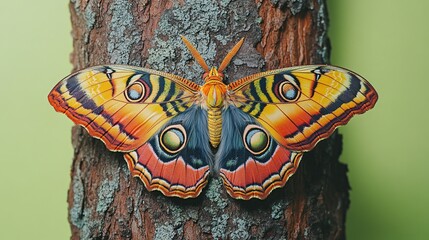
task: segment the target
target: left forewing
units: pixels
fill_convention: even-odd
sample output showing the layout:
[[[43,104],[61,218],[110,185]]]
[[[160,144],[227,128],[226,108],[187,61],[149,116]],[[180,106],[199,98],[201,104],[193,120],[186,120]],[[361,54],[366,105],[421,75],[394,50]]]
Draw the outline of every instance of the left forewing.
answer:
[[[77,124],[82,125],[93,137],[101,139],[106,145],[109,150],[126,152],[134,150],[143,144],[171,118],[187,109],[194,104],[198,91],[198,85],[187,80],[170,74],[152,70],[128,66],[111,65],[113,66],[100,66],[84,69],[65,78],[54,87],[48,96],[49,103],[58,111],[65,114]]]

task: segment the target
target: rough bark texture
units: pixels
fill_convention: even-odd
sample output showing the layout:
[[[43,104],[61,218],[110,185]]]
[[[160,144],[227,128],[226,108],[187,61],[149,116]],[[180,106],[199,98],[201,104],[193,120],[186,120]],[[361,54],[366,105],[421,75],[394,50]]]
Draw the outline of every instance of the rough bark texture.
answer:
[[[73,144],[75,151],[71,175],[72,179],[68,195],[69,209],[69,219],[72,231],[72,239],[275,239],[345,239],[345,217],[349,202],[348,195],[347,167],[337,161],[341,151],[341,137],[337,134],[322,142],[311,152],[305,155],[297,172],[282,189],[275,190],[266,200],[238,201],[228,197],[219,179],[212,179],[199,198],[190,200],[168,198],[157,192],[148,192],[140,181],[131,177],[121,153],[108,152],[101,141],[91,138],[81,127],[73,127]],[[327,37],[327,21],[326,0],[184,0],[180,1],[120,0],[71,0],[70,4],[74,50],[70,58],[76,70],[93,65],[106,64],[125,64],[148,67],[172,73],[200,81],[202,72],[180,40],[179,34],[185,35],[194,43],[210,65],[218,65],[229,49],[242,37],[247,37],[244,45],[226,72],[230,79],[237,79],[246,75],[264,70],[303,64],[327,63],[329,56],[329,43]]]

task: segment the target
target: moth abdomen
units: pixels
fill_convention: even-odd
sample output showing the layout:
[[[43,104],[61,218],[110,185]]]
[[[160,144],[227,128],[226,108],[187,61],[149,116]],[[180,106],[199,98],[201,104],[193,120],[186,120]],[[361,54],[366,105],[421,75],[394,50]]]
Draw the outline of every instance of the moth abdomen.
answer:
[[[222,107],[216,108],[212,108],[214,107],[208,109],[208,122],[209,138],[211,146],[216,149],[219,145],[221,137],[222,127]]]

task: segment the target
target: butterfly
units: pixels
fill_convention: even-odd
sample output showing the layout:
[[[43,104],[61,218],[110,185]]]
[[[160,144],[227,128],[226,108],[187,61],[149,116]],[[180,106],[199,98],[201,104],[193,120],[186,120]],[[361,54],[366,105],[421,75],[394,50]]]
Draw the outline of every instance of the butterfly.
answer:
[[[374,107],[378,97],[374,88],[362,76],[342,68],[326,65],[300,66],[267,71],[242,78],[225,85],[223,72],[245,40],[240,40],[226,56],[218,68],[209,68],[194,46],[182,35],[182,40],[204,71],[204,84],[200,85],[179,76],[155,70],[123,65],[111,65],[90,67],[69,75],[58,83],[48,95],[48,100],[56,111],[64,113],[75,123],[84,127],[92,137],[100,139],[110,151],[122,152],[133,177],[139,177],[149,191],[157,190],[168,196],[184,198],[196,198],[207,184],[210,174],[221,177],[227,192],[232,198],[248,200],[252,198],[265,199],[274,189],[282,187],[296,171],[304,152],[313,149],[318,142],[330,136],[338,126],[346,124],[353,115],[362,113]]]

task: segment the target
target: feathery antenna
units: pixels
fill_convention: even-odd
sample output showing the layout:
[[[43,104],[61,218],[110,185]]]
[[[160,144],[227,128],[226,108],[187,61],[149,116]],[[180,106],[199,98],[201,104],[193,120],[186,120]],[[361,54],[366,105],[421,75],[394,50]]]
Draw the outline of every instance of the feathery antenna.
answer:
[[[207,74],[210,70],[208,66],[203,58],[196,48],[192,45],[188,39],[186,39],[183,35],[179,35],[191,53],[192,55],[199,64],[205,71]],[[220,65],[218,69],[218,72],[223,72],[224,69],[228,66],[232,59],[236,54],[237,53],[244,42],[244,38],[242,38],[230,51],[225,57]]]
[[[180,35],[182,40],[190,51],[192,55],[199,64],[205,71],[205,72],[209,72],[210,70],[204,59],[203,59],[201,55],[196,48],[192,45],[188,39],[187,39],[182,35]]]
[[[244,38],[242,38],[231,50],[225,57],[220,65],[218,69],[218,72],[223,72],[223,71],[229,64],[232,59],[236,54],[242,45],[244,41]]]

